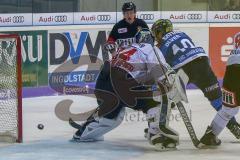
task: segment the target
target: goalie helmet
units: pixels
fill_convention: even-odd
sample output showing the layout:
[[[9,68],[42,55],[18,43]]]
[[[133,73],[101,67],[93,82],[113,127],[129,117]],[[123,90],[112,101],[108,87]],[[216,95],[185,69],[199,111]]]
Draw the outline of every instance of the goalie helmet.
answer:
[[[167,19],[160,19],[158,20],[153,24],[151,29],[154,36],[155,37],[157,38],[160,32],[161,33],[163,37],[166,33],[173,31],[173,26],[171,21]]]
[[[240,49],[240,32],[238,33],[234,36],[234,48],[236,49]]]
[[[131,11],[132,9],[135,13],[136,11],[136,5],[132,2],[127,2],[123,4],[122,8],[122,12]]]
[[[154,43],[154,38],[150,30],[146,28],[143,28],[137,32],[135,36],[136,42],[137,43],[148,43],[152,45],[153,47]]]

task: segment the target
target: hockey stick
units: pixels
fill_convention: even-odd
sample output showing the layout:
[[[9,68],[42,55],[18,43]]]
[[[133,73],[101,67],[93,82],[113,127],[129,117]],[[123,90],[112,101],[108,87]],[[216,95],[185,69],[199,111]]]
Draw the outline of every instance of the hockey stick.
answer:
[[[82,126],[74,121],[71,119],[73,118],[69,118],[69,122],[70,126],[71,126],[76,129],[82,129]]]
[[[73,102],[72,100],[62,100],[64,101],[60,101],[56,106],[55,109],[55,113],[58,118],[64,121],[68,121],[70,117],[73,120],[79,121],[83,121],[87,120],[90,116],[96,112],[97,107],[88,111],[76,114],[74,114],[70,112],[70,108]]]
[[[201,147],[199,146],[200,142],[196,135],[195,131],[189,118],[186,111],[184,106],[180,100],[177,104],[176,103],[178,109],[180,113],[184,123],[186,127],[192,141],[192,142],[196,148],[197,148]]]
[[[200,142],[196,135],[195,131],[191,122],[188,116],[184,106],[180,100],[178,103],[176,103],[178,109],[182,117],[184,123],[186,127],[193,144],[194,144],[195,147],[198,148],[200,147]],[[164,71],[164,70],[161,65],[164,65],[161,62],[160,58],[158,54],[158,52],[157,54],[154,48],[153,49],[158,61],[159,61],[160,65],[160,67],[164,75],[169,82],[168,74],[167,76],[165,72]],[[186,97],[183,99],[186,99],[186,103],[188,101],[187,98],[187,96],[186,95],[184,96],[180,96],[182,97]],[[176,87],[179,88],[180,88],[180,86]],[[184,92],[179,91],[182,93]],[[187,93],[183,93],[185,94]]]
[[[94,109],[92,109],[92,110],[81,113],[79,114],[82,115],[81,121],[85,121],[89,120],[91,116],[95,113],[96,113],[99,108],[98,107]],[[82,125],[81,125],[76,122],[71,118],[69,118],[69,122],[70,126],[71,126],[76,129],[82,129]]]

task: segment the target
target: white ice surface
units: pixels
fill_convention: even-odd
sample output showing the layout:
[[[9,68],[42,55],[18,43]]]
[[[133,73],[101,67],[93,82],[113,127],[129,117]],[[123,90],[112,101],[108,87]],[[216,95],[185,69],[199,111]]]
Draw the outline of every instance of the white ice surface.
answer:
[[[129,110],[128,111],[123,123],[116,129],[105,135],[105,141],[92,143],[75,143],[69,142],[75,130],[69,126],[67,122],[58,119],[54,112],[55,106],[60,100],[67,99],[75,100],[71,109],[72,113],[77,113],[81,111],[85,111],[96,106],[95,99],[89,98],[82,96],[57,96],[53,97],[28,98],[23,100],[23,128],[24,142],[21,144],[0,144],[0,160],[124,160],[182,160],[199,160],[239,160],[240,156],[240,141],[236,140],[226,128],[220,137],[224,143],[218,149],[195,149],[191,142],[189,136],[177,110],[174,110],[170,120],[171,120],[170,125],[180,133],[180,144],[176,151],[156,152],[143,136],[143,130],[147,125],[146,121],[143,114]],[[187,92],[189,98],[190,104],[186,109],[191,118],[197,134],[199,138],[203,135],[207,126],[211,121],[215,113],[207,100],[199,90],[192,90]],[[44,129],[40,130],[36,127],[40,123],[44,125]],[[238,114],[237,118],[240,122],[240,117]]]

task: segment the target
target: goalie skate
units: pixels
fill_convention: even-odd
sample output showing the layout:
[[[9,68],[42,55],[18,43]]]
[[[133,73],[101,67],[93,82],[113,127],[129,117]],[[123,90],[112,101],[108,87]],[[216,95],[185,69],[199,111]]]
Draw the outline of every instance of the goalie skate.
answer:
[[[149,134],[149,139],[148,139],[150,144],[154,146],[157,151],[163,151],[174,150],[178,149],[176,147],[178,143],[179,142],[171,138],[169,138],[159,133],[155,135],[154,135],[150,133]]]

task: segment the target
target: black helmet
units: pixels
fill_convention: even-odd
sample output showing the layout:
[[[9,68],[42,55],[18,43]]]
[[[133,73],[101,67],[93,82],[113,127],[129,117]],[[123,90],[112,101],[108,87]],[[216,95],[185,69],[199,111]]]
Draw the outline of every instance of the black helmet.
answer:
[[[127,2],[123,4],[122,8],[122,12],[124,12],[134,10],[135,13],[136,11],[136,5],[132,2]]]

